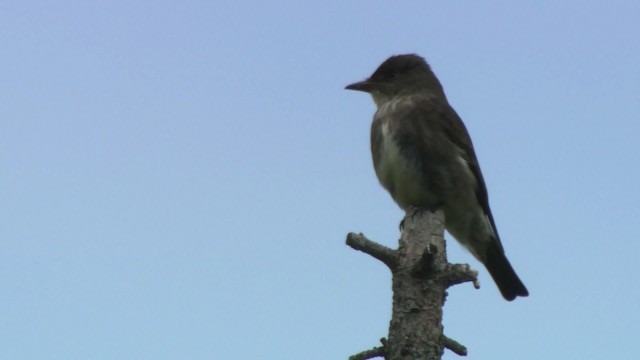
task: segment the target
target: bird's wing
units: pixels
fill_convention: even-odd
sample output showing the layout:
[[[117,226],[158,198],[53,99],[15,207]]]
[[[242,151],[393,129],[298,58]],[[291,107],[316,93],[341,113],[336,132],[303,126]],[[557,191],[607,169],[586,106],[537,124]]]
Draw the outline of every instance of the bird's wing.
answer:
[[[489,219],[494,232],[496,235],[497,241],[502,251],[502,245],[499,238],[497,228],[489,205],[488,194],[486,186],[472,142],[466,127],[461,119],[451,106],[448,103],[444,110],[438,118],[441,127],[446,137],[460,150],[460,155],[467,163],[470,169],[477,181],[477,187],[475,192],[478,202]]]

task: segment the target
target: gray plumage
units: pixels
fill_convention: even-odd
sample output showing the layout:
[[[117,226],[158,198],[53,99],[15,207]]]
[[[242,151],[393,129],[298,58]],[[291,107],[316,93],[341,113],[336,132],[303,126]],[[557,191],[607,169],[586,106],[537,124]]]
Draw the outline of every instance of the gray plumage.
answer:
[[[371,145],[374,168],[379,181],[401,208],[405,209],[409,206],[432,208],[439,207],[444,210],[447,230],[486,266],[505,299],[512,300],[518,296],[528,296],[528,291],[516,274],[505,255],[489,205],[486,187],[470,137],[461,119],[447,101],[443,88],[424,59],[416,55],[400,55],[389,58],[367,80],[349,85],[346,89],[364,91],[371,94],[378,108],[374,116],[371,132]]]

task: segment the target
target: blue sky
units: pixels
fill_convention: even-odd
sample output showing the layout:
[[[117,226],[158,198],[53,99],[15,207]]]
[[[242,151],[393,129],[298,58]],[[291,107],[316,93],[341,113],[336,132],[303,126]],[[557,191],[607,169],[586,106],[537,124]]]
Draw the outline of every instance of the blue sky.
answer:
[[[168,2],[83,1],[2,2],[0,10],[0,163],[3,169],[0,179],[0,359],[340,359],[373,346],[386,334],[391,308],[390,276],[384,265],[343,245],[347,233],[354,230],[388,246],[396,246],[402,213],[378,184],[369,158],[369,127],[375,105],[366,95],[342,90],[347,83],[363,79],[391,54],[414,52],[427,58],[471,133],[488,187],[493,212],[509,258],[532,294],[511,303],[504,301],[483,268],[453,240],[448,241],[451,262],[468,262],[480,271],[481,290],[465,284],[451,289],[445,309],[445,333],[469,347],[471,359],[508,358],[531,359],[634,359],[640,330],[640,294],[637,285],[640,222],[639,91],[638,3],[633,1],[443,2],[300,1],[256,2],[223,0]]]

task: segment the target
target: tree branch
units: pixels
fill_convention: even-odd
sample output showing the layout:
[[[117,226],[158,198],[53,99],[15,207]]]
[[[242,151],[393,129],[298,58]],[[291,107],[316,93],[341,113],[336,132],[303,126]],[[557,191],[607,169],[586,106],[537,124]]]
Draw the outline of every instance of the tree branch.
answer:
[[[470,268],[469,264],[447,264],[441,275],[441,276],[446,283],[448,288],[449,287],[467,282],[472,282],[475,288],[478,289],[480,288],[480,284],[478,278],[478,272]]]
[[[393,304],[388,339],[383,345],[352,356],[350,360],[363,360],[381,356],[388,360],[436,360],[441,358],[445,348],[449,349],[458,355],[465,356],[467,352],[466,347],[443,335],[442,311],[448,287],[465,282],[473,282],[478,288],[477,273],[466,264],[448,264],[446,256],[446,245],[444,239],[444,211],[410,208],[402,222],[404,226],[397,250],[393,250],[369,240],[362,234],[349,233],[346,243],[353,248],[364,252],[385,263],[392,271]]]
[[[384,357],[385,355],[384,348],[385,347],[381,346],[380,347],[376,347],[372,349],[364,351],[360,353],[353,355],[349,357],[349,360],[366,360],[378,357]]]
[[[392,270],[397,266],[397,251],[386,247],[368,239],[363,234],[349,233],[346,240],[346,244],[353,248],[353,249],[361,251],[381,261]]]
[[[442,337],[443,346],[456,354],[460,356],[467,356],[468,352],[467,353],[467,348],[463,345],[452,339],[448,337],[443,334]]]
[[[357,354],[349,357],[349,360],[365,360],[377,357],[381,357],[385,358],[385,347],[387,344],[387,338],[381,338],[380,341],[383,346],[377,347],[372,348],[374,349],[367,350]]]

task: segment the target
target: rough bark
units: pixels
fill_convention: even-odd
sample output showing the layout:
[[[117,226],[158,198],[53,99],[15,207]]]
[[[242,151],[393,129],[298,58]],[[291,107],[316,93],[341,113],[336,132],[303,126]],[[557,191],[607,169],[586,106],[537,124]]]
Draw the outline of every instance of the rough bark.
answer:
[[[368,239],[361,234],[350,233],[347,237],[347,244],[353,248],[364,252],[381,261],[389,267],[392,272],[393,306],[392,317],[389,328],[388,340],[383,339],[383,346],[354,355],[351,359],[366,359],[381,355],[387,360],[410,360],[441,359],[445,347],[460,355],[466,355],[466,348],[443,334],[442,311],[446,296],[446,289],[452,285],[472,281],[477,288],[477,272],[470,269],[468,265],[448,264],[446,256],[446,245],[444,239],[444,215],[441,210],[433,211],[421,209],[409,209],[403,221],[403,228],[398,250],[389,249]]]

